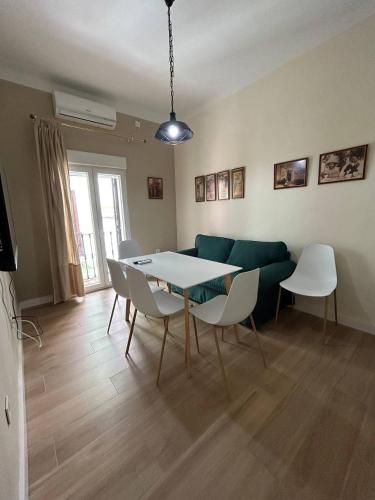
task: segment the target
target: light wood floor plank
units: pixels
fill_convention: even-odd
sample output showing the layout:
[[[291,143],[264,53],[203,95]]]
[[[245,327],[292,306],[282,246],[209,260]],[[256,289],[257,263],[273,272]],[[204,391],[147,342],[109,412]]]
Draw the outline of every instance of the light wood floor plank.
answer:
[[[159,387],[155,383],[162,333],[162,322],[138,316],[129,358],[123,355],[130,328],[124,320],[124,303],[116,308],[110,336],[105,333],[114,297],[111,290],[89,294],[85,300],[53,306],[43,306],[31,312],[39,317],[44,330],[44,346],[41,350],[25,341],[25,366],[28,432],[30,500],[89,499],[163,499],[342,500],[373,499],[375,488],[375,362],[375,337],[341,326],[327,325],[331,338],[327,346],[322,346],[321,319],[293,310],[281,310],[278,326],[270,322],[261,329],[260,336],[269,366],[265,371],[253,333],[242,327],[238,328],[240,343],[236,342],[233,329],[229,329],[220,345],[232,395],[231,402],[227,401],[220,374],[212,329],[198,321],[201,354],[197,354],[192,342],[192,379],[187,379],[184,367],[184,317],[177,317],[171,321]]]

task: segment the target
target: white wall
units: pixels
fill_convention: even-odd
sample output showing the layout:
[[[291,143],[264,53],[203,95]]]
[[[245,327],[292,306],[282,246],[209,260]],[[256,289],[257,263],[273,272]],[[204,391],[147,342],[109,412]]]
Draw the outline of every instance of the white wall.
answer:
[[[12,315],[12,305],[9,290],[10,279],[8,273],[0,272],[0,500],[9,500],[24,499],[26,494],[25,489],[25,436],[24,401],[21,345],[17,339],[16,334],[8,315]],[[4,403],[6,394],[9,398],[11,414],[11,425],[7,426],[4,410]],[[4,299],[5,309],[2,299]]]
[[[216,234],[245,239],[285,241],[295,257],[299,255],[303,246],[310,242],[322,242],[331,244],[335,247],[339,277],[338,296],[340,321],[375,333],[375,142],[375,15],[349,31],[288,64],[261,80],[230,97],[216,103],[188,121],[196,134],[191,142],[175,148],[176,189],[178,244],[179,249],[192,246],[196,233]],[[369,143],[366,180],[317,186],[319,153]],[[194,203],[194,176],[246,165],[246,199],[238,200]],[[308,186],[303,188],[273,191],[273,163],[299,158],[307,155],[310,161]],[[298,301],[299,307],[320,314],[321,304],[317,301]]]

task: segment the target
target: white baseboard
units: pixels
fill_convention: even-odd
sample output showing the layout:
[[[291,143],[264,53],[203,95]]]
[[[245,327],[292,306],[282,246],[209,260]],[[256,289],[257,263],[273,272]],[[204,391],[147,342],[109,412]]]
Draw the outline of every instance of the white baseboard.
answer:
[[[338,313],[338,323],[364,332],[375,335],[375,325],[363,322],[354,318]],[[317,307],[310,306],[309,308],[305,303],[301,304],[297,299],[295,306],[296,309],[309,314],[323,318],[323,311],[322,306],[319,310]],[[329,318],[331,320],[333,320],[332,311],[330,311]]]
[[[19,500],[28,500],[28,464],[27,441],[26,411],[25,396],[24,372],[23,367],[23,346],[21,341],[18,346],[19,350],[18,388],[19,390]]]
[[[53,297],[52,295],[48,295],[46,296],[38,297],[31,299],[20,301],[19,306],[21,310],[22,310],[40,305],[51,303],[53,302]]]

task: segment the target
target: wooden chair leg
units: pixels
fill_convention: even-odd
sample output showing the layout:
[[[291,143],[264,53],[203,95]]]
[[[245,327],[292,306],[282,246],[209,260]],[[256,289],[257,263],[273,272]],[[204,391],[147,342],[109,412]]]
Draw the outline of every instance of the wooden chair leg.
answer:
[[[131,328],[130,331],[127,345],[126,349],[125,356],[128,356],[128,354],[132,337],[135,324],[137,313],[137,309],[135,309],[132,320]]]
[[[219,344],[217,334],[216,328],[214,328],[214,334],[216,347],[219,360],[220,367],[223,380],[226,390],[228,398],[230,398],[230,395],[228,383],[224,367],[222,358]]]
[[[328,301],[329,297],[327,295],[325,298],[324,310],[324,314],[323,331],[323,344],[326,344],[327,342],[326,334],[327,328],[328,307]]]
[[[195,337],[198,354],[199,352],[200,354],[199,343],[197,331],[196,320],[195,316],[192,315],[194,328]]]
[[[251,313],[250,318],[252,327],[254,334],[255,334],[258,345],[259,348],[262,356],[264,367],[267,368],[266,360],[265,357],[261,344],[256,327],[255,322],[253,318],[253,316]]]
[[[128,322],[130,321],[129,317],[130,319],[130,309],[131,301],[128,297],[126,300],[126,309],[125,318],[126,322]]]
[[[107,335],[109,335],[109,333],[112,321],[115,308],[116,304],[118,300],[118,294],[116,294],[113,305],[110,318],[109,324],[107,330]]]
[[[334,302],[335,318],[335,322],[336,326],[338,325],[338,321],[337,308],[337,299],[336,288],[334,291]]]
[[[166,341],[166,337],[168,332],[168,328],[169,318],[167,317],[168,318],[164,318],[164,332],[161,350],[159,362],[158,371],[156,382],[156,385],[160,384],[159,383],[160,376],[163,358],[165,345]]]
[[[275,324],[277,324],[279,311],[281,298],[282,287],[280,285],[279,288],[277,303],[276,313],[275,320]]]

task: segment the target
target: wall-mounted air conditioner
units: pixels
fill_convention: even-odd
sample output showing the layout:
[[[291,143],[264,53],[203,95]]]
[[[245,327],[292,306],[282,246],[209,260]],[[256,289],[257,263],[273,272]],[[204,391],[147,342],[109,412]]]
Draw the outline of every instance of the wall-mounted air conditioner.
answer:
[[[75,96],[58,91],[53,91],[53,99],[55,114],[56,117],[62,119],[108,129],[114,129],[116,126],[116,110],[106,105],[83,98]]]

